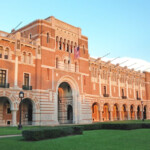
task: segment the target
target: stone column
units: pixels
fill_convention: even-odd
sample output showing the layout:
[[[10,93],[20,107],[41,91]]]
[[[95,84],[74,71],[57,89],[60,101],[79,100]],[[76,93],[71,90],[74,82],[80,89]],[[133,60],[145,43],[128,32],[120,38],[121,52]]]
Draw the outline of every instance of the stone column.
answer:
[[[137,111],[134,112],[135,116],[135,120],[137,120]]]
[[[119,111],[119,119],[121,122],[122,118],[121,111]]]
[[[54,95],[54,118],[55,124],[59,124],[58,119],[58,98],[57,100],[58,96],[57,93],[53,93]]]
[[[110,120],[113,121],[114,121],[113,115],[113,111],[110,111]]]
[[[17,126],[17,116],[16,118],[17,114],[17,110],[11,110],[12,114],[12,126]]]
[[[130,118],[130,111],[128,111],[128,120],[132,120]]]
[[[100,122],[103,122],[102,110],[101,112],[100,110]]]

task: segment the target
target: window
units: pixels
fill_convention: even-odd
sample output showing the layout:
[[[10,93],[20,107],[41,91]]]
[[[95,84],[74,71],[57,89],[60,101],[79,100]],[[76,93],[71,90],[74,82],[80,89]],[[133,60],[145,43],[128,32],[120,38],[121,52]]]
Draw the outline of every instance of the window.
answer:
[[[49,43],[49,33],[47,33],[47,43]]]
[[[29,64],[31,64],[32,60],[31,53],[28,54],[29,60]]]
[[[3,49],[0,45],[0,58],[2,58],[2,55]]]
[[[6,48],[4,56],[4,59],[8,59],[9,50],[10,49]]]
[[[122,89],[122,96],[124,96],[124,89]]]
[[[77,72],[77,62],[75,62],[75,72]]]
[[[26,54],[27,53],[23,52],[23,62],[26,63]]]
[[[136,95],[137,99],[139,98],[138,93],[138,91],[136,91]]]
[[[32,34],[30,32],[29,38],[31,39],[32,38]]]
[[[67,44],[67,52],[69,52],[69,44]]]
[[[49,80],[49,68],[47,68],[47,80]]]
[[[106,94],[106,86],[104,86],[104,94]]]
[[[24,73],[24,84],[27,88],[29,85],[29,74],[28,73]]]
[[[4,70],[0,69],[0,86],[4,86],[6,82],[6,70]]]
[[[7,114],[11,114],[10,105],[7,109]]]

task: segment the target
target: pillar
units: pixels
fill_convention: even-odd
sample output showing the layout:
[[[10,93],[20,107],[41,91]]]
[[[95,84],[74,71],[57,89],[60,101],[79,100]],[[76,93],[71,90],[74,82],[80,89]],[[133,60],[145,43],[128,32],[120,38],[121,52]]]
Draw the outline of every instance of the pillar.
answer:
[[[12,126],[17,126],[17,122],[16,118],[18,117],[16,117],[17,113],[17,110],[11,110],[12,114]]]
[[[53,93],[54,95],[54,118],[55,124],[59,124],[58,119],[58,98],[57,100],[58,96],[57,93]]]
[[[133,116],[135,116],[135,120],[137,120],[137,111],[134,112],[135,115]]]
[[[110,111],[110,120],[113,121],[114,121],[113,115],[113,111]]]
[[[119,119],[121,122],[122,119],[122,115],[120,110],[119,112]]]
[[[103,122],[103,118],[102,111],[100,111],[100,122]]]
[[[128,111],[128,120],[132,120],[130,118],[130,111]]]

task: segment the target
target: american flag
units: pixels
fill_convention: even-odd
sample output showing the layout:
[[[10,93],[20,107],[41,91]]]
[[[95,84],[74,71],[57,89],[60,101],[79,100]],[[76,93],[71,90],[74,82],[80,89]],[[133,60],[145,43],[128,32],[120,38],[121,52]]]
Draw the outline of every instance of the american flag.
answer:
[[[75,59],[78,59],[79,57],[79,47],[75,47],[74,51],[74,55]]]

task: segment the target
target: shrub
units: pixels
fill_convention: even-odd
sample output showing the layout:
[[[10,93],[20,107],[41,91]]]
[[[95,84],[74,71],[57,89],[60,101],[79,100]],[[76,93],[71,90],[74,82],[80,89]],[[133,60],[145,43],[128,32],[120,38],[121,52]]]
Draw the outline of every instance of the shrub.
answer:
[[[54,128],[48,128],[38,129],[26,130],[22,131],[22,134],[25,140],[35,141],[45,139],[55,138],[64,136],[71,135],[82,134],[83,132],[81,127],[56,127]]]

